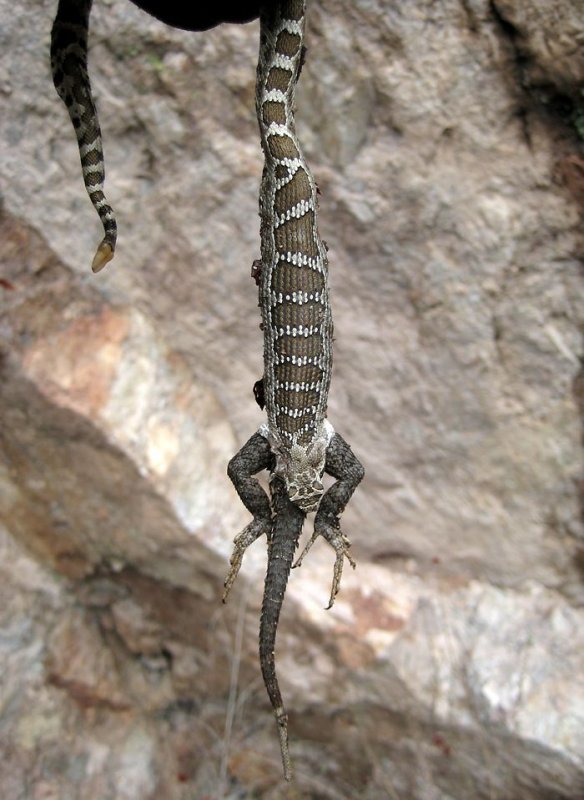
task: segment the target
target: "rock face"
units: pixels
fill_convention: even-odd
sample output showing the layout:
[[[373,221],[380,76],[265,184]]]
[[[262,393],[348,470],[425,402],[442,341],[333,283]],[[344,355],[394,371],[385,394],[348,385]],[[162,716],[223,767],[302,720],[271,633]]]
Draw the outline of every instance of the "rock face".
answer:
[[[336,340],[330,419],[363,461],[368,473],[342,520],[358,562],[331,612],[324,612],[332,571],[332,552],[321,543],[291,580],[278,641],[279,674],[290,715],[291,750],[298,771],[299,797],[407,800],[580,800],[584,795],[584,657],[582,487],[582,209],[584,205],[584,25],[579,0],[446,0],[442,3],[325,0],[310,4],[307,59],[298,94],[299,131],[322,192],[320,220],[330,257]],[[55,4],[43,1],[0,9],[0,134],[3,149],[0,281],[0,776],[5,800],[282,797],[277,737],[257,666],[256,639],[266,543],[258,542],[247,555],[237,589],[226,608],[219,602],[232,538],[249,520],[224,472],[229,459],[262,421],[250,389],[261,373],[261,334],[250,265],[258,253],[257,193],[262,161],[253,108],[257,23],[192,34],[170,30],[121,0],[94,8],[90,66],[105,139],[108,197],[117,212],[120,236],[116,259],[96,278],[88,270],[101,230],[83,190],[73,132],[48,75],[48,39]]]

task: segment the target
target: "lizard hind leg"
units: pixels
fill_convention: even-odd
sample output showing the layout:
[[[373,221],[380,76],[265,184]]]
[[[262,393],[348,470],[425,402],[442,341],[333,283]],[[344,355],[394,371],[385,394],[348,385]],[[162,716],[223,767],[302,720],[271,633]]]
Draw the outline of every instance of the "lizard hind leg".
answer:
[[[350,541],[340,530],[339,519],[358,484],[364,478],[364,469],[346,441],[339,434],[335,433],[326,451],[325,472],[336,479],[335,483],[325,492],[320,502],[315,519],[314,532],[293,567],[300,566],[305,556],[320,535],[332,546],[336,554],[331,592],[327,609],[332,607],[339,590],[345,557],[354,569],[356,565],[349,551]]]
[[[223,603],[225,603],[241,567],[243,556],[246,550],[256,539],[265,534],[269,543],[271,538],[272,522],[272,512],[269,498],[254,475],[262,470],[272,468],[274,459],[267,441],[261,434],[255,433],[230,461],[228,467],[228,474],[245,507],[253,515],[253,519],[239,535],[235,537],[233,551],[230,561],[230,569],[224,583]]]
[[[87,68],[87,44],[89,20],[92,0],[59,0],[57,13],[53,24],[51,38],[51,61],[54,85],[70,116],[77,137],[84,181],[89,197],[101,220],[104,231],[104,237],[97,250],[92,263],[92,270],[97,273],[113,258],[117,235],[117,226],[114,213],[104,194],[105,170],[100,128],[96,109],[93,99]]]
[[[349,550],[351,543],[349,539],[343,534],[339,527],[324,522],[317,526],[315,521],[315,528],[311,537],[303,549],[300,555],[293,565],[295,568],[300,567],[304,558],[317,539],[321,536],[334,548],[336,554],[330,598],[326,610],[330,609],[333,605],[339,590],[345,558],[348,560],[354,570],[356,567],[356,563],[352,557]]]

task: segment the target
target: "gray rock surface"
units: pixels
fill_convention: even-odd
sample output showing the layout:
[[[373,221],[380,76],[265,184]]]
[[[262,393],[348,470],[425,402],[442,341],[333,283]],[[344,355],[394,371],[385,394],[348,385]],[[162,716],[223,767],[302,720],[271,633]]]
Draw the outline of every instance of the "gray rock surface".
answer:
[[[325,614],[333,556],[323,543],[292,577],[278,641],[279,672],[290,715],[291,747],[302,797],[419,800],[579,800],[584,796],[584,662],[582,486],[582,212],[584,197],[582,16],[578,0],[478,0],[400,3],[377,0],[311,2],[307,59],[298,96],[299,129],[321,190],[321,224],[330,252],[336,343],[330,419],[364,461],[368,474],[343,518],[359,568],[346,576],[336,606]],[[95,3],[90,64],[105,139],[108,196],[117,213],[121,239],[114,262],[96,278],[88,269],[101,230],[84,192],[72,130],[49,79],[48,42],[54,3],[0,5],[0,118],[2,211],[0,246],[0,776],[5,800],[283,797],[275,731],[257,666],[256,637],[266,546],[258,542],[247,555],[239,586],[226,608],[219,601],[232,538],[249,519],[224,474],[228,459],[263,419],[250,390],[261,373],[261,335],[250,266],[258,251],[257,195],[261,158],[253,106],[258,24],[191,34],[170,30],[121,0]]]

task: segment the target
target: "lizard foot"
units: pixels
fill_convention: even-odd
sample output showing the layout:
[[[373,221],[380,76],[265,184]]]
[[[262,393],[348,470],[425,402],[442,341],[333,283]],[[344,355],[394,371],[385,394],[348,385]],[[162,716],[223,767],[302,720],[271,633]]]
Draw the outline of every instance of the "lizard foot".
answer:
[[[243,556],[246,550],[256,539],[265,534],[269,540],[271,532],[272,523],[271,518],[256,518],[249,523],[243,531],[235,537],[233,551],[230,560],[230,568],[224,583],[224,591],[222,600],[226,604],[228,596],[238,574],[242,563]]]
[[[292,567],[297,567],[301,566],[303,559],[318,537],[321,536],[332,546],[336,553],[336,557],[330,598],[327,610],[332,607],[339,590],[344,562],[345,557],[355,570],[356,564],[349,551],[350,545],[350,541],[342,532],[339,527],[336,527],[327,523],[320,523],[316,522],[313,534]]]

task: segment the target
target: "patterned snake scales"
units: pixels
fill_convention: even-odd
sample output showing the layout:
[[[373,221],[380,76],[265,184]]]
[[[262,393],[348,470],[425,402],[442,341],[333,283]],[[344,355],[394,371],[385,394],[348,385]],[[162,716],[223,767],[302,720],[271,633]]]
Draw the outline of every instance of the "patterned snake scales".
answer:
[[[306,513],[316,511],[313,534],[294,566],[298,566],[319,535],[335,549],[336,557],[329,609],[338,591],[345,556],[354,567],[348,541],[339,528],[339,518],[364,472],[348,445],[325,418],[332,367],[332,323],[329,299],[327,252],[317,230],[317,187],[300,148],[294,122],[294,94],[304,55],[305,0],[278,0],[266,3],[260,17],[260,48],[257,72],[256,107],[265,162],[260,191],[261,266],[256,270],[264,335],[264,369],[261,405],[265,402],[268,420],[229,463],[228,473],[253,520],[235,539],[230,571],[225,582],[224,601],[238,573],[246,548],[265,533],[268,543],[268,562],[260,627],[260,660],[264,681],[277,719],[285,778],[291,780],[292,770],[288,747],[287,720],[275,672],[274,650],[277,626],[288,577]],[[90,197],[102,221],[105,233],[91,267],[97,272],[113,257],[116,239],[115,216],[104,195],[104,166],[100,130],[87,73],[87,34],[91,0],[61,0],[53,29],[51,54],[55,87],[69,111],[78,139],[84,180]],[[265,468],[271,473],[271,499],[254,476]],[[323,473],[336,480],[325,492]]]

